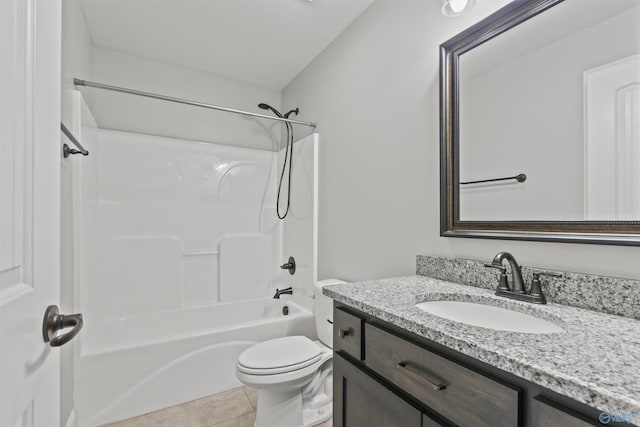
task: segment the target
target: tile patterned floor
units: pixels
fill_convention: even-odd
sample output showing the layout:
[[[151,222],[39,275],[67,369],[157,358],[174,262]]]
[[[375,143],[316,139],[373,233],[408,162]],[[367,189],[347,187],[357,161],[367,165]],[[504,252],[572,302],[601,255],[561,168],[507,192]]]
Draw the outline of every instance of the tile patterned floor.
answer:
[[[254,427],[258,394],[256,390],[245,386],[160,410],[104,426],[105,427]],[[315,427],[333,427],[332,419],[331,419]]]

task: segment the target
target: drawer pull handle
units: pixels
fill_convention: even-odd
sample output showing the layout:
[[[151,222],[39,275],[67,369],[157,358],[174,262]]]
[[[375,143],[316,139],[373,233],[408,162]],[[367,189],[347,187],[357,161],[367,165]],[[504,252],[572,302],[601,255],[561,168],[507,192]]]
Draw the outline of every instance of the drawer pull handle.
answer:
[[[444,390],[446,387],[446,385],[438,381],[433,381],[429,379],[425,376],[425,372],[417,366],[413,366],[410,362],[400,362],[397,366],[404,375],[425,385],[431,388],[436,391]]]
[[[338,332],[338,336],[343,339],[348,336],[353,334],[351,328],[348,329],[339,329]]]

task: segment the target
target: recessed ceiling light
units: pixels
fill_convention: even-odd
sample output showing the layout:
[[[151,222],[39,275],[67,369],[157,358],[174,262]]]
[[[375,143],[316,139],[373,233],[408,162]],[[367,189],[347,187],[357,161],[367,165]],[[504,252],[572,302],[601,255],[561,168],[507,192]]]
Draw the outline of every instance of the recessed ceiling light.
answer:
[[[442,10],[443,15],[450,17],[458,16],[462,14],[466,11],[472,8],[475,4],[475,0],[444,0],[444,4]]]

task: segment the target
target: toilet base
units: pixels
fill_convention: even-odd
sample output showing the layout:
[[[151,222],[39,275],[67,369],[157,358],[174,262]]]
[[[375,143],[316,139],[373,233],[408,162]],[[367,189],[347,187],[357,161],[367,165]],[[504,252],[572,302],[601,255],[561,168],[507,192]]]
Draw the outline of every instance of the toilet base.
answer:
[[[259,390],[255,427],[312,427],[329,419],[332,415],[332,401],[331,397],[323,393],[318,394],[313,400],[304,404],[300,390],[287,392],[267,390]]]
[[[330,401],[320,408],[309,408],[303,409],[303,427],[312,427],[318,425],[332,417],[332,401],[328,400]]]
[[[302,397],[299,389],[288,391],[278,391],[262,389],[259,391],[255,427],[271,427],[275,426],[290,427],[299,427],[303,425]]]
[[[312,427],[325,421],[332,416],[333,389],[332,360],[328,359],[310,380],[306,380],[307,385],[281,389],[263,388],[259,389],[255,427]]]

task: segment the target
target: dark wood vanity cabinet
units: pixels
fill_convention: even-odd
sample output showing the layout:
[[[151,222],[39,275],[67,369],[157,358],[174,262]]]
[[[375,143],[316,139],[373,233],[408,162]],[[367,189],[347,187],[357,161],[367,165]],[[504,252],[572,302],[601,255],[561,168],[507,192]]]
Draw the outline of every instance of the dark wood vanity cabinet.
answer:
[[[355,427],[420,427],[422,414],[420,410],[412,406],[366,373],[350,363],[338,354],[334,358],[334,400],[340,404],[335,404],[334,419],[334,426]],[[339,418],[340,422],[336,422]]]
[[[336,302],[334,312],[334,427],[428,427],[432,426],[491,427],[541,427],[545,426],[578,427],[601,425],[598,421],[599,411],[510,374],[422,338]]]

